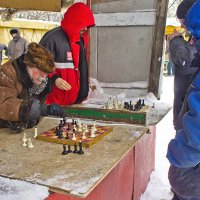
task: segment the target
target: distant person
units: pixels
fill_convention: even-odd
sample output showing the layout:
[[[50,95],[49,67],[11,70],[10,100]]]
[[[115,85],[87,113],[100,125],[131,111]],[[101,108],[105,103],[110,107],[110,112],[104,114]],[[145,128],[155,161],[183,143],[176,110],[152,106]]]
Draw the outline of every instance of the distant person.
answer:
[[[94,17],[92,12],[90,8],[83,3],[79,2],[74,4],[68,8],[61,23],[61,27],[55,28],[47,32],[43,37],[40,42],[40,44],[49,50],[54,56],[55,63],[56,67],[56,71],[50,75],[55,81],[55,85],[52,92],[47,95],[46,103],[56,103],[62,105],[70,105],[74,103],[79,103],[83,101],[88,96],[89,88],[89,80],[88,67],[86,57],[86,46],[88,42],[88,37],[87,32],[91,27],[95,25]]]
[[[2,62],[2,58],[3,54],[2,56],[3,52],[4,51],[5,51],[5,55],[8,56],[8,47],[5,45],[1,43],[0,44],[0,66]]]
[[[181,25],[181,27],[185,29],[186,35],[190,38],[187,42],[181,34],[177,32],[174,33],[175,37],[171,38],[169,42],[169,55],[174,65],[174,94],[173,115],[173,120],[174,128],[177,129],[176,126],[176,122],[182,107],[183,103],[188,87],[190,86],[193,75],[197,72],[198,68],[194,67],[195,66],[191,67],[191,64],[195,54],[197,52],[195,46],[193,37],[190,35],[185,26],[184,23],[185,16],[187,12],[195,1],[191,0],[185,0],[178,6],[177,11],[177,17],[180,21]]]
[[[28,44],[27,40],[20,36],[20,32],[19,29],[15,28],[12,28],[10,31],[10,33],[13,39],[9,42],[8,47],[8,54],[12,61],[13,60],[17,58],[23,54],[27,52],[28,48]]]

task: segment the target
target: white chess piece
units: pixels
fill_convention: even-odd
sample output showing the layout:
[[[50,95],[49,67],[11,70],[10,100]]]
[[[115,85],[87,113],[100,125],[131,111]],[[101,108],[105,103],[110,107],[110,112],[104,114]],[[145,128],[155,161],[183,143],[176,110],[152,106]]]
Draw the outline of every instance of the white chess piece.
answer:
[[[33,148],[34,147],[32,143],[31,138],[29,138],[28,141],[28,148]]]
[[[91,129],[91,135],[90,136],[91,138],[95,138],[95,131],[93,126]]]
[[[93,127],[92,127],[94,130],[95,133],[97,131],[96,126],[96,121],[93,122]]]
[[[76,131],[77,130],[76,125],[73,125],[73,129]]]
[[[22,140],[23,142],[27,142],[26,133],[23,133],[23,137]]]
[[[27,144],[25,140],[23,140],[23,142],[22,146],[25,147],[27,146]]]
[[[76,141],[74,140],[76,140],[76,136],[74,132],[73,135],[72,140]]]
[[[36,138],[38,134],[37,127],[35,125],[34,130],[34,138]]]
[[[85,131],[83,131],[82,139],[86,139]]]
[[[85,131],[86,133],[89,132],[87,124],[85,124]]]
[[[82,125],[80,123],[78,126],[78,131],[81,132],[82,130]]]

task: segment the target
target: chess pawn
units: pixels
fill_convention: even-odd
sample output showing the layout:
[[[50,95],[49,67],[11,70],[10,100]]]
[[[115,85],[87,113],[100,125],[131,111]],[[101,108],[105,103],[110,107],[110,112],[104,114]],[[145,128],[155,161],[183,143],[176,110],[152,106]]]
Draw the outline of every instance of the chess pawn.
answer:
[[[97,131],[96,126],[96,121],[93,122],[93,127],[95,133]]]
[[[81,132],[82,130],[82,125],[80,123],[78,126],[78,131]]]
[[[37,127],[35,125],[34,130],[34,138],[36,138],[38,134]]]
[[[73,142],[74,141],[76,140],[76,136],[75,131],[73,131],[72,138]]]
[[[28,148],[33,148],[34,147],[30,138],[28,140]]]
[[[95,131],[93,126],[91,130],[91,135],[90,136],[91,138],[95,138]]]
[[[23,137],[22,140],[23,142],[27,142],[26,133],[23,133]]]
[[[76,125],[75,123],[73,126],[74,131],[75,130],[76,131],[77,130]]]
[[[85,131],[86,133],[89,132],[87,124],[85,124]]]
[[[86,139],[85,131],[83,131],[82,139]]]

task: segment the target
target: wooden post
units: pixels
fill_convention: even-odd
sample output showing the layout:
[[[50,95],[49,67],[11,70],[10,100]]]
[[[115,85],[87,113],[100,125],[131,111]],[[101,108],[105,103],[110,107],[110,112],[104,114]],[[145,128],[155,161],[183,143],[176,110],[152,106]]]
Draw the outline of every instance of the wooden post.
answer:
[[[161,71],[161,67],[163,54],[164,40],[164,36],[166,21],[167,12],[168,4],[169,0],[158,0],[157,3],[157,8],[156,23],[154,32],[154,36],[152,52],[151,64],[150,71],[149,82],[149,86],[148,91],[153,93],[157,98],[159,98],[159,94],[158,92],[159,88],[160,76],[162,76]]]

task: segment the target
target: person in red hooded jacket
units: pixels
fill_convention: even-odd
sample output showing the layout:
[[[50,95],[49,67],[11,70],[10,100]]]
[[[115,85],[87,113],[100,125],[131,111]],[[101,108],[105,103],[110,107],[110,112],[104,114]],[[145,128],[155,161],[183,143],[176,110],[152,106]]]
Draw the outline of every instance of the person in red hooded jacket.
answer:
[[[74,4],[67,10],[61,23],[61,27],[54,28],[46,33],[41,40],[40,44],[49,50],[53,54],[55,62],[56,71],[50,75],[51,79],[55,82],[55,85],[52,92],[47,96],[46,102],[47,104],[56,103],[62,105],[70,105],[74,103],[79,103],[85,99],[88,95],[89,88],[88,75],[88,68],[86,58],[86,53],[85,48],[88,41],[87,30],[91,27],[95,25],[94,17],[92,12],[88,6],[83,3],[78,2]]]

